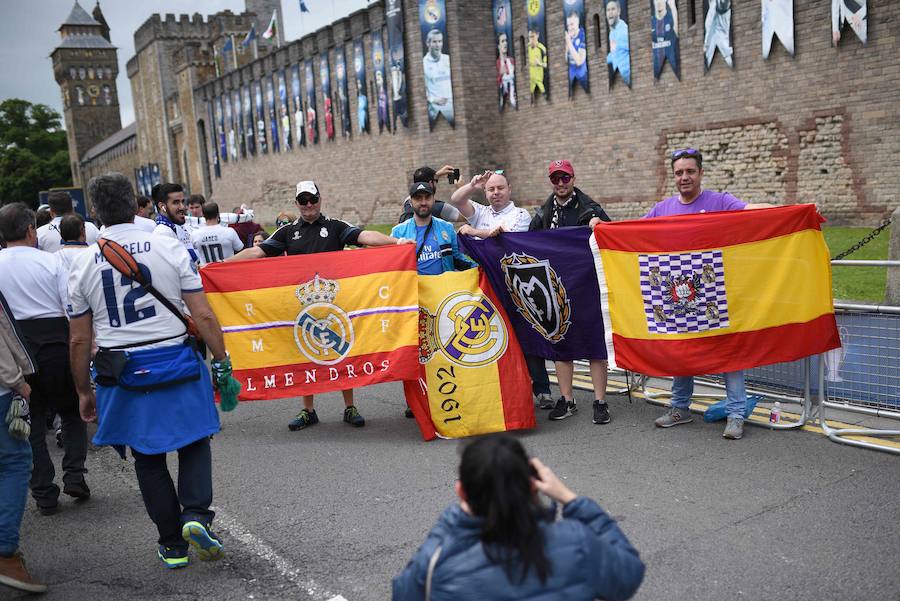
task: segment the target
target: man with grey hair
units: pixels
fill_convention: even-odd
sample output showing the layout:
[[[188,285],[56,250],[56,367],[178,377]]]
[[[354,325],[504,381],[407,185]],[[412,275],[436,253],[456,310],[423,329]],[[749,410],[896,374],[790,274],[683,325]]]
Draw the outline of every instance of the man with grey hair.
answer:
[[[231,369],[219,323],[208,304],[196,266],[179,239],[145,232],[133,223],[137,205],[127,177],[114,173],[92,178],[87,191],[98,216],[107,225],[100,240],[73,261],[68,279],[72,369],[84,421],[100,420],[94,444],[130,447],[144,504],[159,533],[158,557],[168,569],[188,565],[188,545],[194,547],[201,560],[218,560],[223,554],[222,544],[211,530],[212,468],[209,437],[220,430],[209,371],[198,354],[177,307],[186,305],[213,357],[212,370],[218,384],[230,381]],[[137,263],[137,268],[166,303],[114,268],[101,251],[100,244],[118,243]],[[178,451],[178,493],[166,465],[167,452]],[[92,390],[90,373],[92,332],[99,349],[94,359],[96,392]]]
[[[69,325],[64,308],[65,302],[66,270],[55,255],[38,249],[34,212],[22,203],[13,203],[0,208],[0,233],[9,245],[0,254],[0,289],[22,331],[24,339],[36,361],[36,373],[26,378],[32,389],[31,410],[34,419],[30,436],[33,458],[33,466],[30,485],[32,495],[42,516],[57,512],[60,487],[54,483],[55,469],[46,444],[46,416],[56,414],[61,417],[63,437],[63,493],[76,499],[85,500],[90,497],[90,490],[85,482],[87,445],[86,425],[79,418],[76,391],[71,377],[68,351]]]

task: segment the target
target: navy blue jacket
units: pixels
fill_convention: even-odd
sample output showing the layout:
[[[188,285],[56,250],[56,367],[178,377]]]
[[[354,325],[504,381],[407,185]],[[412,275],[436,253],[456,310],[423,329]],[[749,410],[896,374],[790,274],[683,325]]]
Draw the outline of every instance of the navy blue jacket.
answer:
[[[491,563],[486,556],[480,539],[482,519],[468,515],[456,503],[445,510],[435,526],[402,573],[393,580],[393,601],[423,601],[427,566],[436,548],[441,545],[442,551],[433,573],[431,601],[496,600],[587,601],[599,598],[614,601],[628,599],[635,593],[643,579],[644,566],[637,552],[612,519],[593,501],[585,497],[578,497],[563,507],[563,520],[541,519],[546,556],[550,560],[552,572],[543,585],[532,568],[524,581],[510,582],[502,565]]]

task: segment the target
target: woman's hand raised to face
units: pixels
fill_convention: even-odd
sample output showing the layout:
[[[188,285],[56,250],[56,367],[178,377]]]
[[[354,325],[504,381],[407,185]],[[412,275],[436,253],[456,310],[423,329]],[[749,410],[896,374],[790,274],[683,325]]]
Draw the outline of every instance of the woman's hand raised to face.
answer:
[[[577,495],[572,491],[546,466],[538,458],[532,458],[530,462],[536,473],[537,477],[532,478],[535,488],[552,499],[565,504],[575,499]]]

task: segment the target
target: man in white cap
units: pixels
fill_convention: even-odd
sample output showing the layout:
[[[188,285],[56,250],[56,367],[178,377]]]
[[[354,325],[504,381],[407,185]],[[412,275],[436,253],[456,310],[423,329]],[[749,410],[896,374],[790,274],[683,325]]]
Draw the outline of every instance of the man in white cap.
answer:
[[[297,183],[295,201],[300,217],[276,230],[274,234],[258,246],[246,249],[231,257],[228,261],[251,259],[284,255],[296,255],[343,250],[346,245],[369,246],[381,246],[413,241],[399,239],[371,230],[364,230],[345,221],[326,217],[321,211],[321,193],[314,182],[307,180]],[[314,395],[305,395],[303,399],[304,408],[289,424],[289,429],[293,431],[316,425],[319,421],[313,405]],[[365,421],[354,405],[352,389],[342,391],[345,406],[343,421],[355,427],[365,426]]]

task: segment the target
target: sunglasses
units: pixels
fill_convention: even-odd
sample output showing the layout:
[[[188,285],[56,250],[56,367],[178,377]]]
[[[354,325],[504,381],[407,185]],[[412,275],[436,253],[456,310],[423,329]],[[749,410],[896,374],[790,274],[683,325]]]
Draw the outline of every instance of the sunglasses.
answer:
[[[307,197],[299,197],[296,199],[297,203],[301,206],[306,206],[310,204],[318,204],[320,198],[316,197]]]
[[[682,158],[692,158],[698,161],[698,165],[702,163],[702,155],[700,151],[692,148],[687,148],[685,149],[676,150],[671,154],[671,159],[672,163]]]
[[[557,175],[555,174],[550,176],[550,180],[554,185],[559,183],[568,184],[573,178],[573,176],[567,174]]]

